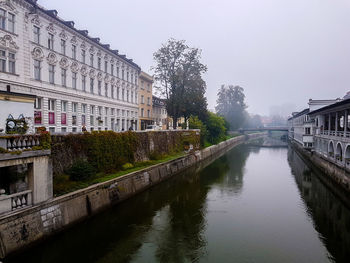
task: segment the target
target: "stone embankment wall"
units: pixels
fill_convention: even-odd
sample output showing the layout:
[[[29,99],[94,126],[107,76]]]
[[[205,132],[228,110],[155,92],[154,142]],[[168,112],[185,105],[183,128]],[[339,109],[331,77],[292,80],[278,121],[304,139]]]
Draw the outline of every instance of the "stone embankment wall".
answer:
[[[297,144],[293,142],[292,144],[294,149],[296,149],[299,154],[305,159],[311,162],[312,166],[317,169],[321,170],[327,177],[325,178],[321,178],[324,182],[328,184],[330,183],[337,184],[340,188],[350,194],[350,176],[348,172],[344,168],[340,167],[335,164],[328,161],[318,154],[317,153],[308,151],[301,147]]]
[[[53,172],[54,176],[60,175],[78,159],[84,159],[93,164],[98,163],[108,169],[108,166],[115,166],[121,165],[127,162],[137,162],[149,160],[153,154],[161,155],[165,155],[177,152],[182,151],[187,147],[192,146],[194,150],[199,150],[200,146],[200,130],[174,130],[170,131],[127,132],[119,133],[108,131],[81,134],[55,135],[51,135],[51,156],[53,163]],[[94,168],[99,169],[99,167]]]
[[[194,165],[213,157],[217,157],[233,147],[248,140],[260,137],[265,135],[265,133],[244,135],[230,139],[221,143],[193,153],[169,162],[152,166],[148,168],[122,176],[112,180],[94,185],[53,199],[41,204],[18,212],[7,216],[3,216],[0,220],[0,257],[4,257],[9,254],[24,248],[33,243],[51,235],[100,211],[118,203],[134,195],[179,173]]]

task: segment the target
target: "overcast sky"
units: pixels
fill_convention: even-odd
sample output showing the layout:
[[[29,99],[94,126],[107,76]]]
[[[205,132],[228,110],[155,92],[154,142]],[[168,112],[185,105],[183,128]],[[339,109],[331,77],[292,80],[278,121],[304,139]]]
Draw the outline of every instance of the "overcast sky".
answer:
[[[320,99],[343,97],[350,88],[350,0],[97,0],[38,0],[45,8],[58,10],[60,18],[75,21],[75,26],[79,29],[87,29],[92,37],[100,37],[102,43],[107,43],[132,59],[145,71],[151,73],[150,68],[153,64],[153,54],[168,38],[185,39],[188,45],[202,49],[202,60],[209,68],[204,77],[207,83],[207,95],[209,108],[214,108],[216,103],[216,94],[221,84],[241,85],[244,89],[249,113],[269,114],[272,109],[279,109],[282,105],[291,110],[300,110],[306,107],[309,98]]]

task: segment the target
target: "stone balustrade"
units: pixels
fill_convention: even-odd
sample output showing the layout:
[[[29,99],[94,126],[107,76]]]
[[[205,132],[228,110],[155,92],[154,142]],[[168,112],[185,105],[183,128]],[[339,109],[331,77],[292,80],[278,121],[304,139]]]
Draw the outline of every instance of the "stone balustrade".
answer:
[[[32,190],[28,190],[9,195],[0,195],[0,214],[9,212],[21,209],[32,205]]]
[[[33,149],[32,148],[35,146],[40,146],[40,135],[38,134],[32,134],[28,135],[12,135],[0,136],[0,147],[6,150],[11,151],[16,151],[20,150],[20,151]]]

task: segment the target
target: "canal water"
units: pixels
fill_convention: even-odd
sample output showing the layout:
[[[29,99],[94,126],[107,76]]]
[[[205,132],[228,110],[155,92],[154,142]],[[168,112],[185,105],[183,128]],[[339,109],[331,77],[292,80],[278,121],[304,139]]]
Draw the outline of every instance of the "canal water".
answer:
[[[146,191],[135,197],[66,231],[15,257],[5,259],[3,263],[74,263],[163,262],[274,262],[282,263],[297,262],[317,263],[322,262],[350,262],[350,210],[320,180],[321,176],[309,168],[292,149],[286,147],[278,148],[259,147],[248,145],[242,145],[233,149],[201,170],[193,169]]]

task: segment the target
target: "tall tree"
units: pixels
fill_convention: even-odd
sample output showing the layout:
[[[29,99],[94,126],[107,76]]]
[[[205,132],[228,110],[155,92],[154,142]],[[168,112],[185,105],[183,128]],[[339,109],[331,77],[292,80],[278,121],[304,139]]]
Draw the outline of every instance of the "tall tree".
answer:
[[[157,65],[154,69],[155,73],[155,79],[159,86],[157,87],[166,100],[166,106],[168,114],[173,118],[173,128],[176,129],[177,125],[177,119],[182,116],[186,110],[185,99],[187,92],[186,90],[192,87],[194,81],[201,77],[202,73],[206,72],[207,67],[200,62],[201,52],[198,48],[191,48],[186,45],[184,40],[169,39],[167,43],[162,45],[162,47],[153,55]]]
[[[218,96],[216,110],[218,114],[226,119],[230,125],[230,130],[236,130],[241,127],[245,120],[246,113],[245,111],[247,107],[244,100],[245,100],[244,89],[239,86],[227,85],[222,85],[218,93]]]

